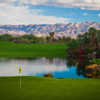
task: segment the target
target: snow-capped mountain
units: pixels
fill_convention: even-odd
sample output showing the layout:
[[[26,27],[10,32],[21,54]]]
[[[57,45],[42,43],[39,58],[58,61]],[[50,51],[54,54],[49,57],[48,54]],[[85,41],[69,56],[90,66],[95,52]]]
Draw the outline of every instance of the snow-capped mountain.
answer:
[[[49,24],[34,25],[30,24],[32,25],[0,25],[0,34],[5,34],[5,33],[13,35],[20,35],[29,34],[33,34],[37,36],[48,36],[50,32],[55,32],[55,36],[60,36],[60,37],[64,36],[68,37],[66,36],[70,36],[74,38],[79,34],[83,34],[85,32],[91,27],[93,27],[97,29],[100,29],[100,23],[92,22],[86,22],[82,23],[76,23],[60,24],[53,24],[55,25]]]

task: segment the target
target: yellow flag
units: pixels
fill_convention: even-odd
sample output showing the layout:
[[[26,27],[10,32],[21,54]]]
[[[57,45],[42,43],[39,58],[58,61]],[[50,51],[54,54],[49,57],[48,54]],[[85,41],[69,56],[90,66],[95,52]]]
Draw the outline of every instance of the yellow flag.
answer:
[[[19,67],[19,73],[23,72],[22,71],[22,69],[20,65]]]

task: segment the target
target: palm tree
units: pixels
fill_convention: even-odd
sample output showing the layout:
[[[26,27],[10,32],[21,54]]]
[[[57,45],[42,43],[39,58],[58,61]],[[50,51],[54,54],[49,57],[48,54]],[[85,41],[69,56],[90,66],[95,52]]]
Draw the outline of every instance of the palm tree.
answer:
[[[50,36],[51,41],[54,41],[54,37],[55,33],[53,31],[52,33],[51,31]]]
[[[90,28],[89,31],[89,35],[88,33],[90,42],[94,45],[96,45],[96,48],[98,46],[97,41],[97,30],[94,28]]]
[[[97,30],[97,40],[100,44],[100,30]]]
[[[89,35],[94,36],[96,31],[96,29],[92,27],[90,28],[89,28],[88,32],[89,30]]]

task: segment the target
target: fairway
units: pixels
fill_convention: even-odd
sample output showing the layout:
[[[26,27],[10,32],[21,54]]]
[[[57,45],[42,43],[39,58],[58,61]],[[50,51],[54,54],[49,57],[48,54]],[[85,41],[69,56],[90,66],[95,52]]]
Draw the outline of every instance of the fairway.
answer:
[[[22,77],[22,87],[20,90],[19,85],[19,78],[17,77],[1,77],[0,80],[0,100],[99,100],[100,98],[100,80],[96,79],[57,79],[37,77]]]
[[[48,58],[53,57],[58,57],[65,58],[66,56],[66,51],[65,53],[67,46],[65,43],[61,44],[54,43],[40,44],[18,44],[10,42],[0,42],[0,57],[4,57],[8,58],[6,57],[13,58],[33,58],[46,57],[50,57]]]

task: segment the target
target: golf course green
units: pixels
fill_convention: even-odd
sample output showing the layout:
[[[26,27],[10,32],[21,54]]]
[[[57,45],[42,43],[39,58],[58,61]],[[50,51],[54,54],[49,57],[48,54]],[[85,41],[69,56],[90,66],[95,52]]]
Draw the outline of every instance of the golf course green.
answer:
[[[20,89],[19,84],[19,77],[0,77],[0,100],[99,100],[100,98],[100,80],[96,79],[64,79],[55,79],[51,78],[35,77],[22,77],[22,86]]]
[[[55,43],[39,44],[25,44],[27,43],[23,44],[25,43],[21,44],[18,44],[10,42],[0,42],[0,57],[3,57],[8,58],[6,57],[13,58],[33,58],[46,57],[50,57],[48,58],[53,57],[58,57],[65,58],[66,56],[66,50],[67,46],[66,43],[60,44]]]

